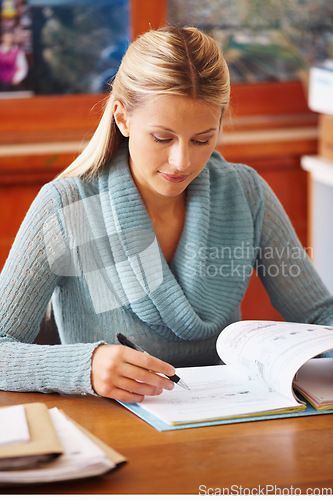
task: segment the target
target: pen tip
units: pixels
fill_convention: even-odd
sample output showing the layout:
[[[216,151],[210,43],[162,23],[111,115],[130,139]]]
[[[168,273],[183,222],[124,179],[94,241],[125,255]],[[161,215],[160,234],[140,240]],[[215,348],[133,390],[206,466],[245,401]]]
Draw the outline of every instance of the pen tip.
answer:
[[[178,382],[178,385],[185,389],[190,391],[190,389],[184,381],[180,379]]]

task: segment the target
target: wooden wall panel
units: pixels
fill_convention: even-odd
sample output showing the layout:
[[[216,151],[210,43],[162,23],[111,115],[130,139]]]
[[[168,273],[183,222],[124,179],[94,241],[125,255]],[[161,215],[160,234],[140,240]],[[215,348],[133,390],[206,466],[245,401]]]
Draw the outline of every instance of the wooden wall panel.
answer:
[[[33,200],[41,187],[37,185],[18,185],[4,186],[0,184],[0,211],[1,215],[0,220],[0,269],[1,269],[8,255],[10,249],[20,225]]]
[[[130,19],[132,40],[136,39],[139,35],[151,29],[157,29],[160,27],[164,26],[167,20],[167,0],[130,0]]]

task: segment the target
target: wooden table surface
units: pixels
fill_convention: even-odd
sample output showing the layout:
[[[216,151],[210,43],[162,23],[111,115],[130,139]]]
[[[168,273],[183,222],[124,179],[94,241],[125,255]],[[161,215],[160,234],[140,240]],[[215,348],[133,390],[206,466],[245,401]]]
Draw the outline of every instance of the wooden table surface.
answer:
[[[126,457],[128,462],[100,477],[39,485],[9,486],[0,488],[0,493],[33,494],[201,494],[217,492],[232,493],[256,493],[260,491],[266,493],[307,493],[308,488],[317,493],[333,493],[333,414],[307,417],[298,417],[266,421],[159,432],[114,401],[96,397],[66,396],[57,394],[15,393],[0,392],[0,406],[42,401],[50,408],[55,406]]]

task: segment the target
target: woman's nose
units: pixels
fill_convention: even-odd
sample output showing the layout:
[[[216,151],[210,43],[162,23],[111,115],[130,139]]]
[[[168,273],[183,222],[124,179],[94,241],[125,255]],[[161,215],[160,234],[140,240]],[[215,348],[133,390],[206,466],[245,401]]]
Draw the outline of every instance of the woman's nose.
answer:
[[[169,160],[169,164],[173,167],[180,171],[186,170],[191,164],[190,151],[188,146],[180,143],[173,146],[170,152]]]

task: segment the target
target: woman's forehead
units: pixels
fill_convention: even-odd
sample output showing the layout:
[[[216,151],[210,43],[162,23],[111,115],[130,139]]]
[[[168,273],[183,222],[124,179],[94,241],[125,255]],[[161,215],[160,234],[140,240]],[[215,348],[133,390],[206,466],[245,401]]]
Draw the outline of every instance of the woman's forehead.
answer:
[[[164,124],[166,128],[169,121],[176,123],[189,120],[193,120],[208,123],[212,123],[220,120],[221,112],[220,107],[199,99],[179,95],[168,94],[156,95],[148,96],[141,105],[133,110],[131,114],[143,118],[143,117],[150,122],[154,122],[154,126]]]

